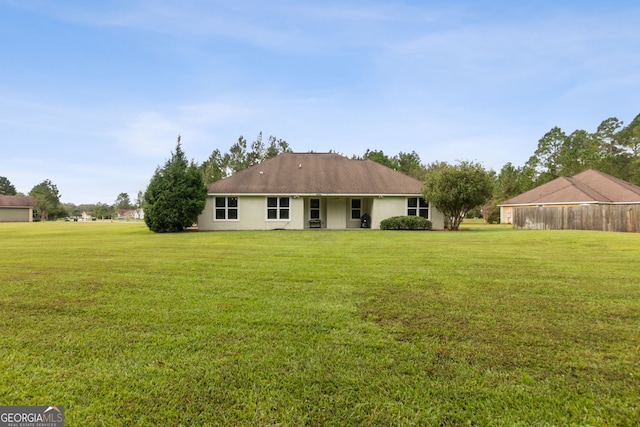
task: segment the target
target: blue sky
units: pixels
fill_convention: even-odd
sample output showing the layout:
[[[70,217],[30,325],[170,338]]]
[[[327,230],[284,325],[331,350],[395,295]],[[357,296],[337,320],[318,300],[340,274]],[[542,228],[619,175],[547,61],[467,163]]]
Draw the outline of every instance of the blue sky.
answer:
[[[578,129],[593,131],[601,121],[613,115],[628,124],[640,111],[640,5],[635,1],[393,1],[123,0],[81,1],[59,0],[0,0],[0,129],[3,140],[0,158],[0,176],[6,176],[20,192],[28,193],[33,186],[49,178],[59,189],[63,203],[113,203],[121,191],[133,198],[146,187],[156,167],[169,159],[179,133],[187,156],[201,163],[216,148],[225,153],[241,134],[251,143],[260,131],[286,140],[295,151],[336,151],[348,156],[364,154],[367,148],[391,155],[416,150],[423,162],[473,160],[497,171],[508,161],[520,167],[536,149],[538,139],[555,125],[568,132]]]

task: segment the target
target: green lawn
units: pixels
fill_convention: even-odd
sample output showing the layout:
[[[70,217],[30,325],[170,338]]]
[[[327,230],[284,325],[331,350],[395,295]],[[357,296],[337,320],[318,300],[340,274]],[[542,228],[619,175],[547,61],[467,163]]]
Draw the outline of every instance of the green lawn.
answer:
[[[334,426],[361,425],[595,426],[640,424],[640,234],[565,231],[523,231],[500,226],[467,225],[461,232],[329,231],[325,230],[151,234],[142,223],[58,223],[0,224],[0,405],[64,405],[66,426],[231,425]]]

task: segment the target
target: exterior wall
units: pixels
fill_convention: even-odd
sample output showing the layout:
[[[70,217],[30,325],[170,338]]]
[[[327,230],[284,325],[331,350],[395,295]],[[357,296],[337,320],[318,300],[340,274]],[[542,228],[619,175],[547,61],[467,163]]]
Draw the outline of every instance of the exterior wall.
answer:
[[[431,205],[430,210],[430,219],[432,222],[432,229],[437,230],[443,230],[444,228],[444,214],[432,207]]]
[[[332,229],[351,229],[360,228],[361,220],[351,220],[351,198],[357,198],[362,200],[361,213],[371,215],[371,229],[379,229],[381,220],[395,216],[402,216],[407,214],[407,197],[402,196],[374,197],[369,196],[357,197],[300,197],[290,196],[290,220],[267,220],[266,196],[238,196],[238,220],[214,220],[214,196],[208,196],[203,213],[198,218],[198,228],[203,231],[214,230],[261,230],[284,229],[310,229],[309,220],[310,199],[315,198],[320,199],[321,228]],[[435,230],[440,230],[444,228],[444,216],[431,205],[429,215]]]
[[[345,229],[347,226],[347,198],[327,198],[326,206],[327,212],[326,224],[328,229]]]
[[[387,218],[395,216],[402,216],[407,215],[407,197],[384,197],[380,198],[374,198],[371,216],[372,216],[372,228],[379,229],[381,221]],[[444,217],[442,213],[435,209],[430,203],[429,216],[434,230],[440,230],[444,229]]]
[[[373,206],[371,216],[371,227],[374,229],[380,229],[380,225],[381,221],[389,217],[406,215],[407,205],[406,197],[385,197],[381,198],[377,198],[373,199]]]
[[[218,230],[262,230],[285,229],[300,229],[304,228],[304,202],[302,198],[298,198],[290,197],[290,220],[267,220],[267,215],[266,196],[244,196],[238,197],[238,220],[214,220],[214,205],[215,197],[209,196],[206,201],[205,209],[198,218],[198,229],[203,231]]]
[[[500,223],[503,224],[512,224],[513,222],[513,211],[514,207],[510,206],[501,206],[500,209]]]
[[[32,208],[26,207],[2,207],[0,210],[0,222],[32,222],[33,216],[33,212]]]

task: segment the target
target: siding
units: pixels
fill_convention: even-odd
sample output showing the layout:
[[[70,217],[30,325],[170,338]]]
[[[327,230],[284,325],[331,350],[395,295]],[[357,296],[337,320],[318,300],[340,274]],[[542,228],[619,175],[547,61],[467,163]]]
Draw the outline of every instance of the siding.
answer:
[[[32,222],[32,209],[28,207],[13,207],[15,208],[7,207],[0,207],[0,222]]]

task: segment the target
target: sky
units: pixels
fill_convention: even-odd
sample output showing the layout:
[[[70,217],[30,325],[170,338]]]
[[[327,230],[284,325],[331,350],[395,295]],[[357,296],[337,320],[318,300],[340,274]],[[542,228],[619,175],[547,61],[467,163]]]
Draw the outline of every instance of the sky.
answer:
[[[331,0],[323,1],[195,0],[0,0],[0,131],[2,135],[0,171],[22,194],[48,178],[56,186],[64,203],[113,203],[121,192],[129,194],[132,201],[146,188],[156,168],[169,160],[179,135],[186,156],[201,164],[216,148],[224,153],[242,136],[250,143],[260,134],[286,140],[295,152],[337,152],[349,157],[363,155],[367,149],[380,150],[390,156],[415,151],[423,162],[470,160],[497,171],[508,162],[521,167],[534,152],[539,139],[555,125],[568,133],[581,128],[593,133],[601,121],[613,116],[628,124],[640,111],[640,3],[633,1],[496,1]]]

